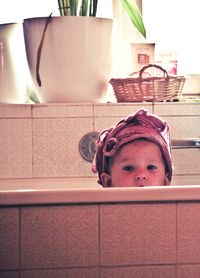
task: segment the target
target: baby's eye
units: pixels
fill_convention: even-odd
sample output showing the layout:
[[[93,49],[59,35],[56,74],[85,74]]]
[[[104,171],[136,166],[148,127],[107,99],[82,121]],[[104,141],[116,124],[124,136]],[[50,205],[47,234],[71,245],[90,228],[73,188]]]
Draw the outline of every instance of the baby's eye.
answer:
[[[126,165],[128,166],[124,166],[123,169],[125,171],[126,171],[130,172],[134,170],[134,167],[130,165]]]
[[[147,168],[149,170],[156,170],[158,168],[154,165],[148,165]]]

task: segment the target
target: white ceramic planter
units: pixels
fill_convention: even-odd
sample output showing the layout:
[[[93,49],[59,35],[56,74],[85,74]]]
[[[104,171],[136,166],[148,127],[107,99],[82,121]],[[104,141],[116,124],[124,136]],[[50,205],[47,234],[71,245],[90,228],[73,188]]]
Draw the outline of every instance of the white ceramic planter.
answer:
[[[23,33],[22,24],[20,23],[9,23],[5,24],[1,24],[0,27],[0,103],[24,103],[25,99],[26,81],[25,70],[27,70],[26,59],[25,54]]]
[[[40,58],[39,73],[41,80],[41,86],[36,82],[37,53],[47,18],[30,18],[24,20],[24,33],[27,58],[32,78],[35,85],[38,97],[42,103],[75,102],[98,102],[105,94],[110,76],[111,66],[111,53],[112,31],[112,20],[108,19],[89,17],[79,17],[67,16],[65,17],[52,17],[45,34]]]

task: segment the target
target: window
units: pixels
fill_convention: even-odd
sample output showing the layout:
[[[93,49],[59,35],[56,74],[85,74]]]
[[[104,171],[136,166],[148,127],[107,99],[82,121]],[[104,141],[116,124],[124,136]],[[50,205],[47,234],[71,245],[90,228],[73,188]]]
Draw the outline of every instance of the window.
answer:
[[[198,36],[200,22],[199,11],[199,1],[195,0],[186,1],[178,0],[143,0],[143,14],[147,32],[147,40],[156,43],[156,50],[157,55],[164,54],[168,55],[170,54],[177,55],[178,65],[178,74],[200,74],[200,56],[199,52],[200,46],[199,34]]]

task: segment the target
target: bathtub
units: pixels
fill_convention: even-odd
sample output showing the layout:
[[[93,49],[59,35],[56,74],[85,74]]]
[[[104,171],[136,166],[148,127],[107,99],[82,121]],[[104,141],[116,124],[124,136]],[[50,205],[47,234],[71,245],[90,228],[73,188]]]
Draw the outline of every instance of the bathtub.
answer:
[[[93,278],[126,278],[133,277],[158,278],[162,277],[179,278],[200,278],[200,185],[175,185],[163,187],[129,188],[103,188],[96,183],[96,179],[80,178],[67,178],[69,179],[0,180],[0,187],[0,277],[21,277],[25,278],[64,277],[78,278],[82,277]]]
[[[98,184],[96,177],[94,178],[70,178],[48,179],[10,179],[0,180],[0,205],[8,205],[37,204],[75,202],[101,202],[108,199],[111,200],[109,196],[113,197],[113,201],[117,201],[114,197],[122,189],[116,190],[105,188]],[[143,197],[147,200],[149,195],[150,200],[154,200],[154,192],[157,199],[158,194],[164,192],[164,195],[170,200],[178,197],[185,192],[186,196],[181,195],[184,200],[188,196],[188,192],[194,189],[198,191],[198,185],[200,185],[200,180],[199,176],[191,176],[187,177],[177,176],[173,178],[171,187],[156,187],[137,189],[130,189],[122,190],[123,194],[123,201],[127,200],[128,201],[133,200],[137,201],[137,197],[141,201]],[[160,198],[163,198],[162,193]]]

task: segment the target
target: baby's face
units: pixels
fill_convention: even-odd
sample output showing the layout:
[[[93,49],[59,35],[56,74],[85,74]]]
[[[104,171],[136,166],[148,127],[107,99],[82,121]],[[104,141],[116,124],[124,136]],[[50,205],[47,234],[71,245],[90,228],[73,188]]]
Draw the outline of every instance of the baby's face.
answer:
[[[165,174],[165,167],[161,152],[158,146],[151,142],[143,140],[134,141],[122,146],[118,153],[111,159],[110,164],[110,175],[103,173],[102,175],[105,186],[109,184],[115,187],[133,187],[156,186],[169,185],[169,181]]]

